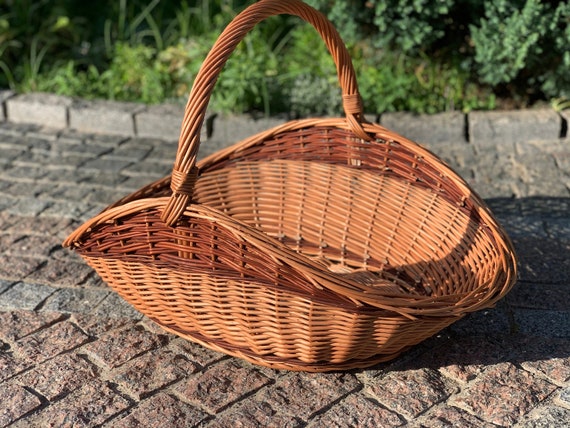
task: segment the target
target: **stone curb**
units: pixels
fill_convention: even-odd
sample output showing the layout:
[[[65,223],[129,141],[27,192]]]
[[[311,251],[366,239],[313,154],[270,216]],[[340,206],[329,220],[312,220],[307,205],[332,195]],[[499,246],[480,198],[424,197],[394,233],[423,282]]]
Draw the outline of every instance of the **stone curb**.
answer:
[[[16,94],[12,91],[0,91],[0,121],[71,129],[84,132],[178,140],[180,127],[184,112],[184,106],[172,104],[152,105],[100,100],[91,101],[44,93]],[[408,113],[386,113],[379,115],[372,114],[367,117],[419,143],[432,144],[455,142],[470,143],[484,147],[495,144],[525,143],[540,140],[567,139],[567,116],[565,112],[559,113],[549,108],[509,111],[471,112],[467,114],[452,112],[429,115],[416,115]],[[215,120],[218,114],[208,113],[203,136],[212,136],[237,141],[269,127],[285,122],[286,118],[274,117],[257,120],[248,115],[224,117],[224,120]],[[247,135],[235,134],[238,129],[248,131]]]

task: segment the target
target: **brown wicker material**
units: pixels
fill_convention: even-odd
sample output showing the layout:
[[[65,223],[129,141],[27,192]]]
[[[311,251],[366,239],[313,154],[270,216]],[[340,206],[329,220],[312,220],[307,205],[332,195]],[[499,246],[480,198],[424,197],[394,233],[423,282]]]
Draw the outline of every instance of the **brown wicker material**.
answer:
[[[267,366],[294,370],[323,371],[363,367],[391,359],[471,312],[491,306],[508,292],[517,277],[513,246],[482,200],[440,159],[410,140],[364,119],[351,60],[336,31],[323,16],[298,0],[261,0],[237,16],[223,32],[206,59],[192,89],[183,122],[178,152],[172,174],[117,202],[76,230],[63,244],[74,249],[128,302],[169,331],[217,350]],[[212,89],[225,62],[242,37],[263,18],[280,13],[295,14],[312,24],[320,32],[337,65],[346,118],[294,120],[235,144],[196,163],[200,131]]]

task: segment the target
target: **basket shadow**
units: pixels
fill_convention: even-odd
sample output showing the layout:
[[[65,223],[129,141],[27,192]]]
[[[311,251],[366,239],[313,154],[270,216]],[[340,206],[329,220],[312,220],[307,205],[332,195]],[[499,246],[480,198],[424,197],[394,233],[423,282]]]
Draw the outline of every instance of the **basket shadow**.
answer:
[[[402,370],[428,368],[450,370],[457,376],[466,380],[481,367],[507,362],[519,364],[539,365],[554,359],[570,359],[570,198],[550,197],[496,198],[486,201],[499,221],[506,229],[514,244],[519,263],[519,278],[512,290],[493,308],[472,313],[413,348],[394,361],[370,368],[377,370]]]

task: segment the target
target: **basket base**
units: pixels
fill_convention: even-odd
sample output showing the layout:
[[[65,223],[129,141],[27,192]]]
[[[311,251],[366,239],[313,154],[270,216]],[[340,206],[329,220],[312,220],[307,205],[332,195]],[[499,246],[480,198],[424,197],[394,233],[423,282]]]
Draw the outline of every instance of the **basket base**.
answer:
[[[247,361],[253,364],[279,370],[299,371],[310,372],[329,372],[368,368],[381,363],[389,361],[395,358],[412,347],[407,347],[396,353],[390,354],[378,354],[366,359],[353,359],[337,363],[332,363],[326,361],[311,363],[292,358],[285,359],[274,355],[259,355],[246,348],[240,348],[220,340],[213,342],[202,335],[198,333],[189,333],[163,323],[154,318],[150,318],[157,324],[166,331],[188,340],[199,344],[209,349],[239,358]]]

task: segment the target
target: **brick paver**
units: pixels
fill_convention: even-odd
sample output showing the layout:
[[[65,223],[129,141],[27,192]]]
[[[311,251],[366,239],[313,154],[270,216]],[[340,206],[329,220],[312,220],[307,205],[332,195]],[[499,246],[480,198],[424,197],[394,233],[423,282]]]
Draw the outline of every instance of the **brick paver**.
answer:
[[[514,241],[520,260],[520,278],[514,290],[493,309],[474,313],[392,361],[369,369],[337,373],[315,374],[278,371],[252,365],[166,333],[136,311],[108,288],[78,256],[61,247],[62,240],[78,225],[107,204],[170,171],[176,148],[173,140],[90,133],[3,122],[0,126],[0,403],[0,427],[137,427],[141,426],[280,427],[554,427],[570,425],[570,195],[569,145],[567,140],[515,141],[497,147],[483,141],[433,144],[432,148],[463,174],[487,201]],[[207,143],[210,152],[227,143],[216,137],[215,128]],[[146,118],[153,110],[143,110]]]

